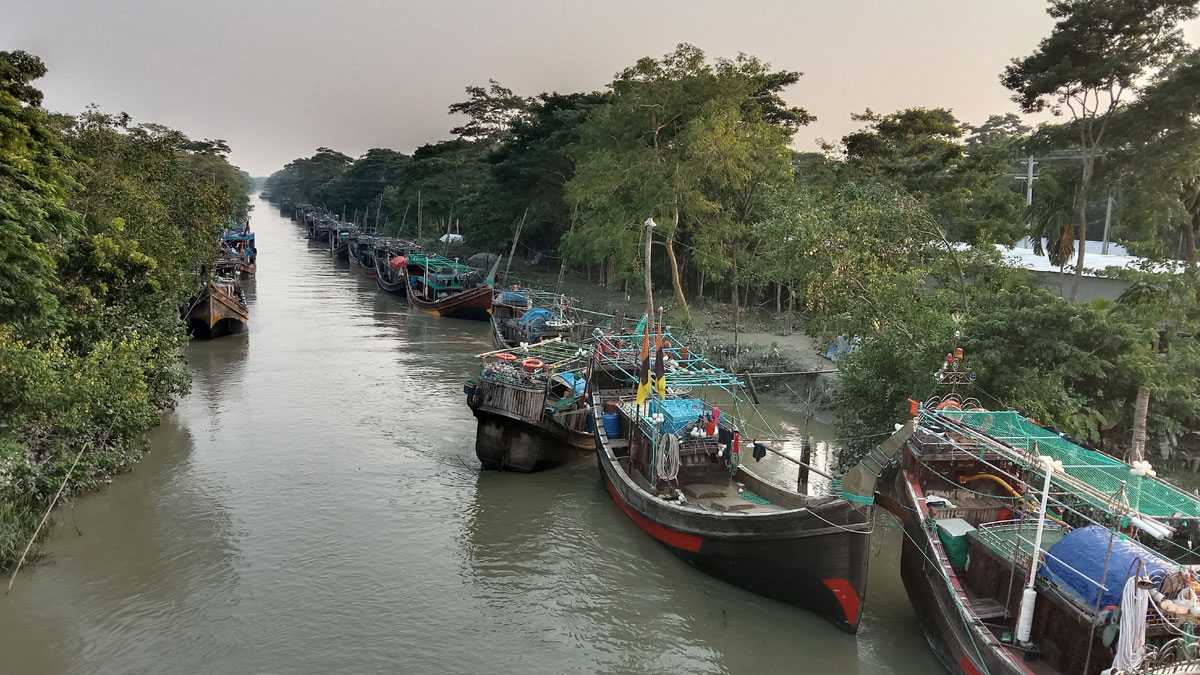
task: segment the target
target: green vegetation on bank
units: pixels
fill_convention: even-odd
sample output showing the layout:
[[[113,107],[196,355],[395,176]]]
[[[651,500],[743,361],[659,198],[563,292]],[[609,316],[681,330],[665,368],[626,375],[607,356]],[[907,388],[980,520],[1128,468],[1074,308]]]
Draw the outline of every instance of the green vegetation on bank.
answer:
[[[246,177],[224,159],[229,150],[222,141],[192,141],[177,131],[155,124],[134,124],[127,115],[108,115],[92,108],[75,118],[45,111],[35,81],[46,73],[38,57],[18,51],[0,53],[0,571],[13,565],[80,451],[84,449],[66,487],[67,494],[93,486],[138,458],[143,449],[142,435],[190,384],[180,354],[187,337],[178,311],[197,290],[203,264],[211,269],[217,255],[217,236],[226,222],[247,216]]]
[[[814,118],[782,97],[802,74],[773,68],[749,55],[713,60],[689,44],[621,70],[602,92],[518,95],[495,82],[467,88],[467,99],[449,108],[465,122],[450,130],[454,138],[421,146],[410,155],[376,148],[357,160],[325,148],[290,163],[265,183],[278,196],[350,213],[375,213],[390,233],[433,236],[455,221],[473,246],[507,250],[517,223],[523,220],[521,255],[548,249],[561,264],[611,288],[641,294],[641,222],[655,218],[653,281],[676,324],[690,324],[689,302],[727,301],[734,324],[749,305],[792,314],[816,337],[858,336],[862,346],[846,361],[834,407],[848,435],[879,432],[904,416],[908,399],[929,396],[952,333],[961,331],[985,405],[1010,406],[1118,455],[1130,450],[1139,392],[1149,392],[1148,447],[1197,446],[1200,306],[1195,238],[1200,226],[1200,53],[1184,40],[1179,24],[1196,16],[1196,0],[1051,0],[1047,10],[1057,22],[1051,34],[998,75],[1023,112],[1054,111],[1054,120],[1032,129],[1010,112],[968,125],[947,109],[918,107],[882,114],[869,110],[853,115],[862,128],[809,154],[792,151],[792,134]],[[1112,238],[1153,262],[1165,262],[1183,274],[1165,274],[1160,266],[1119,272],[1132,285],[1119,301],[1076,303],[1041,288],[1033,275],[1006,265],[995,247],[1029,236],[1053,264],[1089,266],[1083,242],[1096,239],[1111,196],[1114,209]],[[1040,157],[1032,207],[1026,208],[1023,158]],[[1078,275],[1064,295],[1078,297]]]

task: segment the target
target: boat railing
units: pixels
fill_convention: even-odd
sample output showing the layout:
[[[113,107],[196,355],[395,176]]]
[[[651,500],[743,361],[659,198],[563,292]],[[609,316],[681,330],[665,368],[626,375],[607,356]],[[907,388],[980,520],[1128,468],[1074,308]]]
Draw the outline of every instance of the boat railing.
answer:
[[[1024,533],[1034,535],[1036,525],[1015,519],[982,524],[976,530],[975,536],[982,542],[1006,558],[1015,562],[1017,567],[1028,569],[1031,563],[1034,552],[1035,542],[1033,538],[1026,537]],[[1060,558],[1050,553],[1043,547],[1039,552],[1044,558],[1053,560],[1097,589],[1109,590],[1107,586],[1098,582]],[[1047,523],[1047,527],[1068,531],[1070,527]],[[1011,539],[1001,533],[1015,533]],[[1023,545],[1027,545],[1028,551]]]

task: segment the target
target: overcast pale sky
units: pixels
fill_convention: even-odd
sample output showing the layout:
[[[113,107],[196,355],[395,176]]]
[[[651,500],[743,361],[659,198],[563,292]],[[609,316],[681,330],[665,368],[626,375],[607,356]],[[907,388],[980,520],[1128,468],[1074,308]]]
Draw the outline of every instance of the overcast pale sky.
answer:
[[[946,106],[967,122],[980,122],[989,114],[1016,111],[997,77],[1010,58],[1029,53],[1054,24],[1035,0],[781,0],[777,2],[508,0],[411,3],[396,1],[138,0],[107,1],[4,0],[0,16],[0,50],[23,49],[44,58],[50,73],[40,83],[50,109],[76,113],[89,104],[175,127],[195,138],[224,138],[233,149],[231,160],[254,175],[265,175],[323,145],[357,156],[374,146],[410,152],[420,144],[449,137],[448,104],[463,98],[463,87],[494,79],[522,94],[600,89],[621,69],[642,56],[662,56],[680,42],[692,42],[714,57],[751,53],[782,69],[801,70],[806,76],[786,93],[790,103],[807,107],[819,120],[796,135],[797,149],[816,149],[816,138],[836,139],[857,127],[849,115],[869,107],[882,113],[913,106]],[[1193,24],[1187,31],[1194,42],[1200,31]]]

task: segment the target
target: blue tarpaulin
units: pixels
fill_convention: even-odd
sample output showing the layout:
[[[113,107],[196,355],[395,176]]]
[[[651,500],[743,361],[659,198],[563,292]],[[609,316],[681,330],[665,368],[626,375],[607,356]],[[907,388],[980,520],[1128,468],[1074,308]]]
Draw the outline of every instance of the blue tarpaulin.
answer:
[[[578,376],[574,373],[569,372],[557,373],[557,377],[559,378],[572,388],[576,396],[582,395],[586,387],[586,380],[582,376]]]
[[[514,304],[523,304],[527,302],[528,298],[526,294],[522,292],[510,291],[506,291],[501,294],[501,300],[503,303]]]
[[[556,318],[552,311],[544,308],[536,307],[527,311],[521,318],[521,324],[526,326],[533,325],[540,325],[552,319]]]
[[[1119,605],[1126,579],[1137,571],[1136,560],[1141,559],[1145,566],[1144,573],[1157,580],[1174,566],[1139,544],[1118,534],[1114,538],[1106,575],[1104,565],[1111,534],[1107,527],[1089,526],[1071,531],[1047,550],[1043,571],[1048,579],[1052,581],[1063,591],[1074,597],[1088,607],[1094,606],[1102,575],[1104,588],[1100,608]]]

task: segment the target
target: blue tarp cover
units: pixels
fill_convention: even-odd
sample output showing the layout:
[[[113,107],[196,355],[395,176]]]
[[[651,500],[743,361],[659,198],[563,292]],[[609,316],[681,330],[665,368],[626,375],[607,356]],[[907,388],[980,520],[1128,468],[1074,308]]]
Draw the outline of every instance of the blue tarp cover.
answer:
[[[524,293],[512,291],[504,291],[501,296],[501,301],[505,303],[516,304],[521,303],[525,303],[528,301],[528,297]]]
[[[1110,539],[1110,530],[1096,525],[1072,530],[1048,549],[1043,570],[1047,578],[1088,607],[1094,606],[1101,576],[1104,572],[1105,556]],[[1119,605],[1125,582],[1129,575],[1136,572],[1134,561],[1140,557],[1145,563],[1145,572],[1157,581],[1174,566],[1139,544],[1118,534],[1113,542],[1109,565],[1103,583],[1106,588],[1103,592],[1100,608]]]
[[[578,396],[582,395],[586,387],[586,380],[582,376],[578,376],[574,373],[568,372],[563,372],[556,375],[573,388],[575,395]]]
[[[540,325],[556,317],[550,310],[544,308],[536,307],[527,311],[521,318],[521,324],[526,326],[533,325]]]

